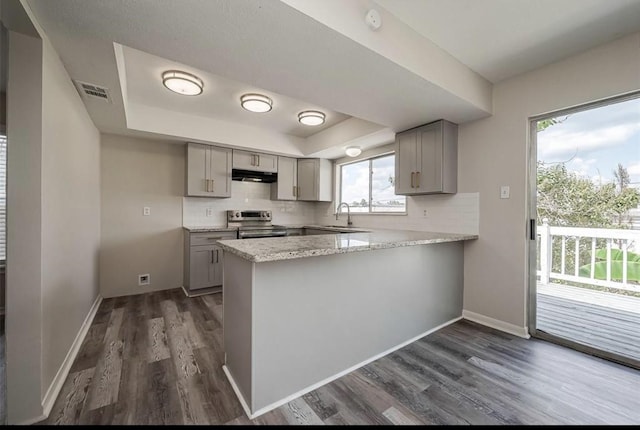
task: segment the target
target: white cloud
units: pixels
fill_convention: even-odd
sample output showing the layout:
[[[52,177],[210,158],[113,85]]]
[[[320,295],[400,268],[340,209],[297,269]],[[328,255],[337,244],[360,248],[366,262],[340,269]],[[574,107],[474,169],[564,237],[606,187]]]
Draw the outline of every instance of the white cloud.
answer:
[[[627,168],[629,175],[640,175],[640,161],[638,161],[633,164],[629,165]]]
[[[564,156],[568,158],[580,151],[590,151],[598,149],[626,143],[631,136],[640,129],[640,123],[627,124],[586,131],[565,131],[560,128],[556,129],[550,128],[538,134],[538,158],[542,160],[547,160]]]
[[[595,158],[592,158],[587,160],[577,157],[570,161],[572,162],[567,163],[567,168],[571,171],[583,177],[589,176],[589,172],[591,168],[597,161]]]

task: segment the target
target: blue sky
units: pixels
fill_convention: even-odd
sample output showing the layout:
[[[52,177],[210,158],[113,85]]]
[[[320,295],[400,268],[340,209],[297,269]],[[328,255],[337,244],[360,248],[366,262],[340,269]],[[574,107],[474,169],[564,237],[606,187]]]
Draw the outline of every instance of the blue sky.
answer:
[[[591,179],[596,183],[613,181],[613,171],[619,162],[628,169],[633,186],[640,188],[640,97],[636,99],[569,115],[557,117],[562,123],[554,125],[538,133],[538,160],[546,163],[565,162],[568,169]]]

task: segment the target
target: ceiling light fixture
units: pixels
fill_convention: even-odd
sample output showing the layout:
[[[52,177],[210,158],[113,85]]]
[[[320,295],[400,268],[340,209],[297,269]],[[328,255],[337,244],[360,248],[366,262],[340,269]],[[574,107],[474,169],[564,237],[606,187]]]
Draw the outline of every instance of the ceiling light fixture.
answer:
[[[322,125],[325,121],[325,114],[319,111],[315,111],[309,110],[311,111],[304,111],[299,113],[298,116],[299,122],[305,125],[312,126]]]
[[[350,157],[355,157],[361,154],[362,150],[357,146],[350,146],[345,149],[345,151],[346,155]]]
[[[179,94],[192,96],[202,94],[204,85],[202,80],[196,76],[185,72],[174,70],[169,71],[165,71],[162,75],[162,81],[164,86],[168,89]]]
[[[272,108],[273,101],[268,97],[263,95],[257,94],[246,94],[241,96],[241,106],[245,109],[252,112],[260,113],[269,112]]]

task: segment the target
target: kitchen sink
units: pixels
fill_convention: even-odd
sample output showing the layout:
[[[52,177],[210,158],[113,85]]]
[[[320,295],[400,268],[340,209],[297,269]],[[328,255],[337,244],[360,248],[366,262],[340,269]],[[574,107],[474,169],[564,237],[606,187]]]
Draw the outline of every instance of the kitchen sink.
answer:
[[[335,225],[325,225],[323,226],[319,226],[319,228],[322,227],[334,229],[338,229],[343,231],[347,231],[354,230],[358,232],[367,232],[371,231],[360,227],[353,226]]]

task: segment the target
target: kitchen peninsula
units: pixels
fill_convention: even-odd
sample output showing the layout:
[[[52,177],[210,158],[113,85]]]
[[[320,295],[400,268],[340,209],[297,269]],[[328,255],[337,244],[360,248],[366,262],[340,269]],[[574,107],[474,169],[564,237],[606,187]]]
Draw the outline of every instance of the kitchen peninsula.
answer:
[[[330,234],[244,240],[218,240],[224,252],[224,344],[226,357],[224,369],[249,417],[255,417],[448,324],[461,318],[463,294],[463,241],[478,238],[474,235],[392,230],[378,230],[365,233]]]

